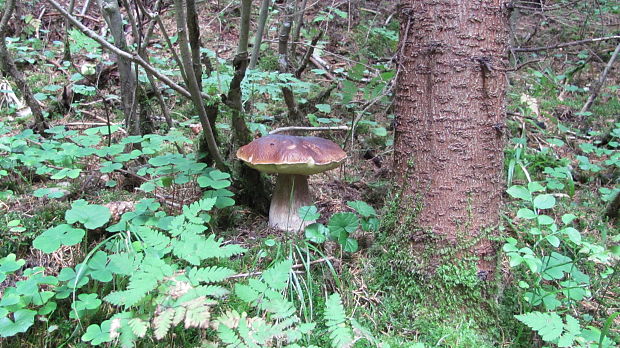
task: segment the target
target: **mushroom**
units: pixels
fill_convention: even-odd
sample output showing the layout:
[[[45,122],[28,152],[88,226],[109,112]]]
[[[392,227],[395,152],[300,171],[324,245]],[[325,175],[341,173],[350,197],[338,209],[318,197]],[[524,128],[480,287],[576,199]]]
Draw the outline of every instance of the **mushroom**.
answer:
[[[281,135],[274,134],[256,139],[238,149],[236,156],[249,166],[262,172],[279,174],[277,178],[276,187],[271,200],[269,215],[269,226],[286,231],[296,231],[312,223],[314,221],[305,221],[297,214],[300,207],[313,205],[313,199],[309,192],[307,176],[336,168],[348,155],[336,144],[329,140],[317,137]]]

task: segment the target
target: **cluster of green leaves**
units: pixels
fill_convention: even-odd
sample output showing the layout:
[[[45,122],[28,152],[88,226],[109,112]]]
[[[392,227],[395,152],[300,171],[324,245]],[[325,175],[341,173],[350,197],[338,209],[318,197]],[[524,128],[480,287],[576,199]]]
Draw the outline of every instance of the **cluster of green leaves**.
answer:
[[[89,271],[94,279],[108,282],[112,279],[109,270],[106,274],[106,254],[100,251],[93,256],[89,262],[78,266],[80,271],[76,272],[72,269],[63,269],[58,276],[46,275],[43,267],[28,268],[21,271],[20,278],[14,285],[6,288],[0,301],[0,337],[8,337],[28,330],[34,323],[35,315],[47,316],[57,309],[57,301],[68,297],[72,289],[86,285],[82,277],[86,274],[85,270]],[[85,229],[75,228],[72,224],[78,223],[87,229],[96,229],[107,223],[110,218],[110,212],[106,207],[88,204],[84,201],[76,201],[70,210],[66,211],[65,218],[67,223],[50,228],[37,237],[33,243],[34,247],[46,253],[54,252],[64,245],[68,246],[80,243],[83,239],[86,233]],[[17,260],[15,254],[11,254],[0,260],[0,282],[6,280],[7,276],[14,274],[25,264],[25,260]],[[75,315],[97,308],[96,294],[84,294],[74,306]]]
[[[610,172],[618,171],[620,167],[620,123],[615,123],[613,128],[609,134],[610,139],[603,147],[599,144],[583,143],[579,144],[580,149],[588,156],[581,155],[576,157],[579,164],[579,168],[585,172],[589,172],[593,174],[605,171]],[[616,185],[611,187],[603,187],[599,188],[599,192],[603,201],[608,202],[620,192],[620,188]]]
[[[362,201],[351,201],[346,204],[356,212],[344,212],[336,213],[331,216],[327,225],[319,223],[313,223],[305,227],[305,236],[308,241],[319,244],[323,243],[327,240],[335,241],[339,243],[345,252],[356,252],[359,248],[357,240],[351,237],[351,234],[360,228],[366,232],[376,232],[379,226],[379,222],[376,211],[373,207]],[[315,206],[300,207],[298,214],[305,221],[314,221],[321,217]]]
[[[160,152],[175,145],[181,145],[192,142],[178,131],[172,131],[166,136],[153,134],[126,137],[117,143],[106,146],[106,137],[112,133],[118,131],[119,126],[105,126],[90,128],[84,134],[58,126],[46,131],[51,135],[49,139],[42,138],[31,130],[26,130],[18,134],[9,136],[0,136],[0,177],[13,176],[31,184],[37,176],[44,176],[55,181],[65,181],[78,178],[86,167],[92,168],[92,164],[100,163],[96,168],[102,175],[114,172],[127,172],[127,164],[139,158],[150,157],[147,166],[142,166],[135,174],[150,179],[142,184],[141,189],[147,193],[159,188],[167,188],[174,184],[185,184],[200,177],[198,182],[201,187],[211,188],[215,191],[209,194],[218,197],[218,207],[232,204],[232,193],[224,188],[229,185],[229,174],[207,169],[207,165],[197,162],[193,153],[186,155]],[[66,194],[67,190],[59,190],[53,187],[38,188],[32,194],[37,197],[60,198]],[[11,129],[0,123],[0,134],[7,134]],[[128,144],[139,144],[140,149],[126,150]],[[109,187],[117,186],[116,180],[109,180],[104,184]],[[2,196],[12,195],[12,191],[3,191]]]
[[[287,347],[306,347],[299,344],[303,341],[304,335],[311,333],[317,327],[316,323],[310,322],[303,323],[297,315],[294,304],[285,298],[282,293],[286,289],[292,270],[292,263],[289,259],[275,264],[264,272],[260,279],[251,279],[246,283],[239,283],[235,285],[235,295],[250,306],[253,310],[251,314],[245,312],[239,313],[234,310],[227,311],[216,320],[215,327],[221,340],[228,346],[241,347],[256,347],[271,346],[277,342],[286,342]],[[373,336],[354,319],[347,317],[339,294],[335,293],[327,298],[323,319],[326,330],[329,334],[331,347],[349,347],[358,340],[364,339],[376,346],[378,343]],[[317,346],[308,344],[308,348]]]
[[[57,302],[71,297],[69,318],[90,324],[81,337],[82,341],[97,345],[116,342],[123,347],[134,347],[138,341],[152,337],[158,340],[164,339],[175,327],[182,324],[184,328],[214,329],[216,334],[212,339],[227,346],[248,347],[267,347],[279,342],[291,347],[304,347],[300,343],[309,339],[309,334],[316,329],[316,323],[303,323],[297,315],[298,309],[284,294],[292,272],[292,261],[286,260],[275,264],[263,272],[260,278],[234,284],[234,295],[249,307],[250,311],[237,309],[226,302],[230,295],[227,281],[235,272],[221,263],[246,251],[241,246],[226,243],[212,234],[206,235],[209,212],[214,208],[217,198],[209,197],[184,207],[182,215],[170,216],[159,210],[159,204],[151,199],[144,199],[136,205],[135,211],[125,213],[119,222],[106,228],[113,234],[91,251],[83,262],[73,267],[63,268],[57,276],[45,275],[43,267],[28,268],[22,271],[14,287],[7,288],[0,303],[0,337],[8,337],[25,332],[32,326],[36,315],[47,316],[56,310]],[[35,239],[34,246],[46,253],[54,252],[64,245],[74,245],[83,239],[86,229],[102,228],[110,219],[108,208],[76,200],[65,215],[65,223],[51,228]],[[335,294],[327,300],[325,312],[325,330],[330,333],[331,347],[346,347],[362,337],[374,343],[374,338],[353,319],[347,318],[339,296]],[[0,260],[0,282],[17,272],[25,263],[12,254]],[[92,323],[105,301],[112,306],[115,313],[101,323]]]
[[[523,234],[519,240],[513,237],[508,238],[502,249],[510,259],[510,266],[516,268],[522,265],[526,266],[527,277],[519,281],[519,287],[523,289],[523,299],[527,304],[525,314],[515,317],[538,332],[543,340],[557,344],[562,347],[577,346],[589,347],[589,343],[603,341],[601,331],[592,325],[583,330],[578,320],[564,313],[565,309],[570,308],[591,295],[590,289],[591,283],[590,276],[582,271],[583,267],[594,263],[607,266],[608,273],[612,272],[611,263],[614,257],[612,252],[601,245],[587,240],[575,226],[576,216],[570,213],[561,215],[560,224],[551,213],[558,203],[555,196],[545,192],[547,188],[538,182],[531,182],[526,186],[512,185],[507,191],[510,196],[520,200],[522,207],[518,210],[516,217]],[[547,326],[543,328],[540,324],[551,317],[555,326]],[[541,308],[544,312],[534,310]]]

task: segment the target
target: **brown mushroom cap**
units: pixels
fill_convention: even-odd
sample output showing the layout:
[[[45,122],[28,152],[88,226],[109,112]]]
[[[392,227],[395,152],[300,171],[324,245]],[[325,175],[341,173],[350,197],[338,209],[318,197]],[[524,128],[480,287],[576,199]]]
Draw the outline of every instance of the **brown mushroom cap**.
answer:
[[[259,138],[240,148],[236,153],[237,157],[253,168],[266,173],[277,173],[301,175],[310,175],[323,172],[337,167],[348,155],[336,144],[329,140],[317,137],[307,136],[295,136],[274,134]]]

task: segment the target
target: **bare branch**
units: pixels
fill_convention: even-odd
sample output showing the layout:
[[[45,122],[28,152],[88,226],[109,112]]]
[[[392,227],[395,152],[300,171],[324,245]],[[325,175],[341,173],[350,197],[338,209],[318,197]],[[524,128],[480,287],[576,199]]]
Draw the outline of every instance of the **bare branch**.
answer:
[[[593,103],[603,85],[612,66],[617,58],[620,51],[620,41],[614,51],[610,59],[604,69],[595,85],[593,87],[592,92],[580,111],[580,113],[584,113],[588,111]]]
[[[168,86],[182,95],[187,98],[191,98],[190,93],[184,88],[178,85],[167,76],[162,74],[138,55],[134,55],[119,48],[110,43],[104,38],[100,36],[85,26],[72,16],[67,13],[55,0],[46,0],[64,16],[69,19],[72,24],[87,36],[96,41],[104,48],[120,56],[124,57],[137,63],[146,70],[153,74],[153,76],[165,83]],[[209,96],[203,93],[203,97],[207,97]]]
[[[269,134],[275,134],[284,132],[295,131],[335,131],[339,130],[348,131],[350,128],[347,126],[324,127],[303,127],[291,126],[289,127],[283,127],[277,128],[269,132]]]
[[[515,52],[534,52],[555,49],[574,46],[593,43],[597,42],[620,39],[620,35],[614,35],[616,36],[611,36],[595,38],[581,40],[563,43],[558,44],[549,46],[533,47],[520,47],[511,49]]]

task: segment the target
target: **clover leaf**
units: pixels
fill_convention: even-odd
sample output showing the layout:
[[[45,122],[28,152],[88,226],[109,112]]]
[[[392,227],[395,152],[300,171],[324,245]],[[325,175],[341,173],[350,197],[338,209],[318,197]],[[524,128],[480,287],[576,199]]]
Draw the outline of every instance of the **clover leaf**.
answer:
[[[102,251],[97,251],[93,256],[88,263],[88,267],[90,268],[90,276],[94,279],[103,282],[108,282],[112,280],[112,273],[109,268],[108,263],[108,257],[106,253]]]
[[[226,179],[230,178],[230,174],[222,172],[218,170],[213,170],[205,175],[198,177],[197,181],[200,187],[210,187],[217,190],[219,189],[223,189],[231,185],[231,182]]]
[[[86,342],[90,342],[91,345],[98,345],[102,343],[112,341],[112,338],[110,336],[110,331],[111,321],[106,319],[100,326],[95,324],[90,325],[87,329],[85,334],[81,337],[82,341]]]
[[[38,249],[46,253],[50,253],[55,251],[60,248],[61,245],[71,246],[80,243],[85,234],[85,230],[74,228],[70,225],[66,224],[61,224],[45,231],[33,241],[33,246]]]
[[[13,321],[8,317],[0,318],[0,337],[8,337],[13,336],[18,333],[22,333],[27,331],[34,323],[34,319],[37,312],[32,310],[26,309],[21,309],[13,313]]]
[[[20,268],[25,264],[25,260],[21,259],[17,260],[16,255],[12,253],[1,259],[0,260],[0,283],[6,279],[6,274],[12,273]]]
[[[88,312],[93,310],[99,308],[102,302],[101,300],[97,298],[97,294],[87,294],[83,293],[78,295],[78,300],[71,305],[72,309],[73,309],[70,313],[70,318],[76,319],[82,316]]]
[[[99,205],[92,205],[87,203],[83,200],[79,200],[73,203],[72,208],[65,213],[65,218],[68,223],[71,224],[78,222],[82,223],[87,229],[95,229],[102,226],[108,222],[111,216],[109,209],[107,207]]]
[[[122,168],[122,164],[120,163],[116,163],[108,161],[106,161],[101,164],[100,171],[102,173],[110,173],[114,171]]]

